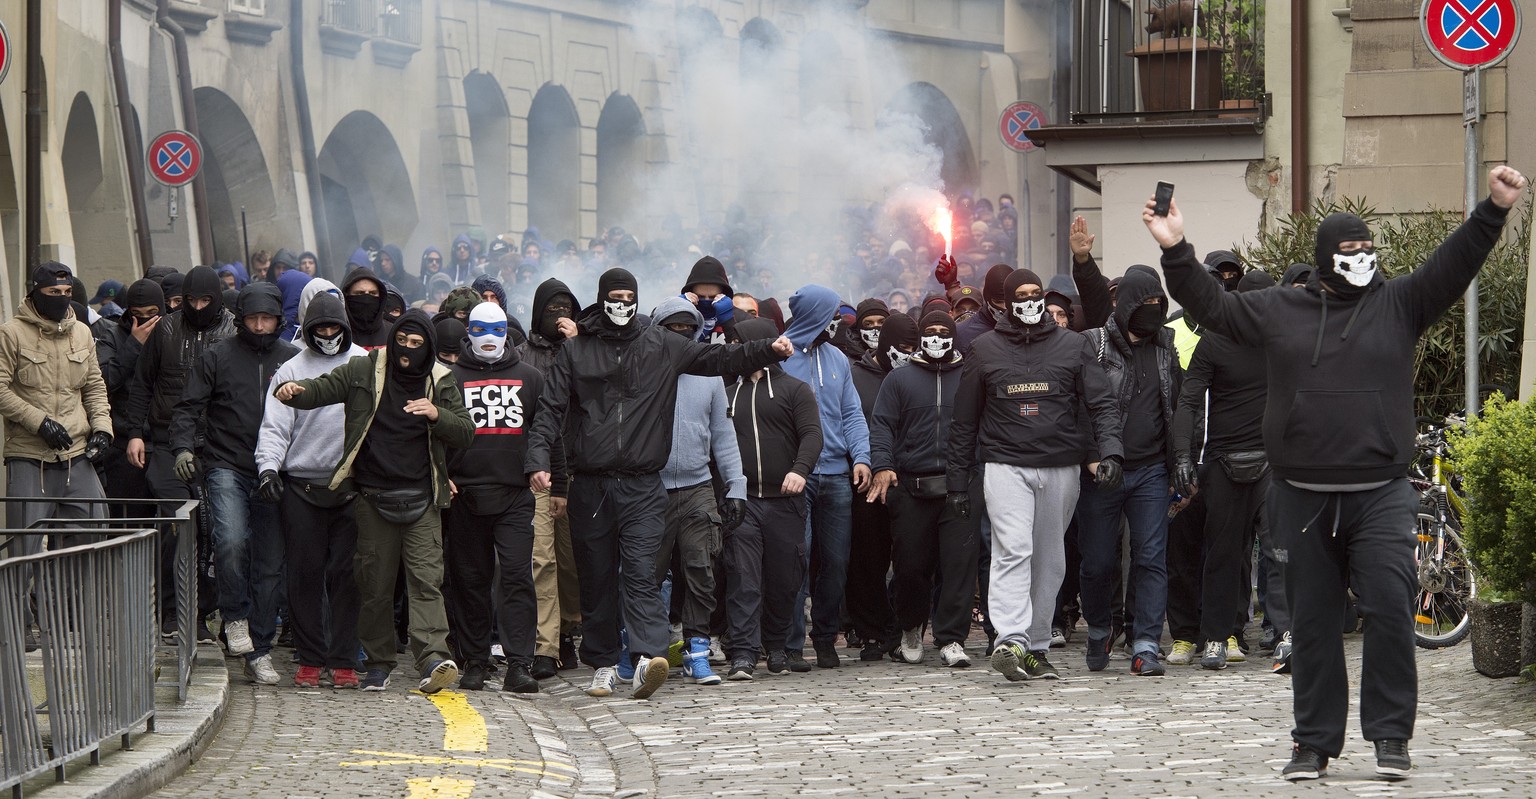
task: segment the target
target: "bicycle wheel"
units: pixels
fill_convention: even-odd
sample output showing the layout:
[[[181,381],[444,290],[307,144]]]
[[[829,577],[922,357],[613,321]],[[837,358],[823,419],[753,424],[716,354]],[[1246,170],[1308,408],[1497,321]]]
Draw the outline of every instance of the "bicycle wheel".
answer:
[[[1466,556],[1459,531],[1432,513],[1418,513],[1416,521],[1417,542],[1415,552],[1418,585],[1413,612],[1416,644],[1422,648],[1435,649],[1453,646],[1465,638],[1470,632],[1469,600],[1476,594],[1476,576]]]

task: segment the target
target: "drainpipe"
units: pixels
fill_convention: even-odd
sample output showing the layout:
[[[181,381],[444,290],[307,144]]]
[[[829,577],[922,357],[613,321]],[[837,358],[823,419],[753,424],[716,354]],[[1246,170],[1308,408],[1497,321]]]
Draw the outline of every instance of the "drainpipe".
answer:
[[[315,240],[313,251],[318,254],[323,253],[330,242],[326,217],[303,58],[303,3],[299,0],[290,0],[291,16],[289,30],[289,39],[292,75],[302,158],[304,168]],[[334,271],[334,267],[326,267],[327,272]]]
[[[22,273],[23,281],[40,262],[42,209],[41,188],[41,152],[43,141],[42,123],[44,110],[43,84],[43,62],[41,48],[42,9],[40,4],[29,3],[26,15],[26,55],[25,182],[25,226],[22,256],[26,266]]]
[[[141,270],[154,264],[152,240],[147,227],[147,213],[143,188],[143,154],[132,137],[134,128],[121,44],[122,0],[111,0],[109,11],[109,45],[115,95],[122,141],[127,163],[129,195]]]
[[[185,30],[169,15],[170,0],[157,0],[156,24],[169,33],[173,42],[179,90],[185,129],[202,144],[198,123]],[[192,183],[193,205],[197,220],[200,260],[201,264],[212,264],[215,260],[211,223],[208,211],[204,174],[201,168]]]
[[[1308,92],[1306,63],[1308,44],[1306,21],[1306,4],[1299,2],[1291,2],[1290,27],[1292,34],[1291,64],[1291,146],[1292,212],[1304,212],[1307,206],[1309,180],[1306,150],[1307,140],[1307,98]]]

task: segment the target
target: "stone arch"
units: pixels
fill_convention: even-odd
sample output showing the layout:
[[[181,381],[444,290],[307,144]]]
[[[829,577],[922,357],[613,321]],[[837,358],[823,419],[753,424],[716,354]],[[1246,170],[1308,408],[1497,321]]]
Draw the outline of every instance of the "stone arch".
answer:
[[[554,241],[569,238],[575,241],[580,235],[580,123],[574,102],[565,88],[547,82],[535,95],[527,116],[528,142],[528,225],[538,228],[543,239]]]
[[[979,184],[979,174],[971,142],[958,111],[942,90],[927,82],[914,82],[900,89],[886,106],[887,112],[903,113],[915,116],[924,124],[924,139],[940,151],[942,158],[940,173],[945,192],[952,197],[966,191],[974,191]]]
[[[501,87],[492,75],[476,70],[464,77],[464,91],[476,185],[479,199],[481,223],[491,237],[508,231],[511,226],[509,191],[511,124],[509,109]]]
[[[253,249],[263,246],[272,248],[274,238],[286,237],[291,231],[279,223],[275,193],[260,143],[250,122],[236,102],[219,89],[201,86],[193,91],[204,158],[202,170],[215,255],[219,261],[246,261],[245,240],[240,211],[244,210]]]
[[[22,255],[22,226],[19,202],[21,188],[18,184],[16,166],[11,150],[8,123],[3,109],[0,109],[0,234],[3,238],[5,263],[10,265],[12,272],[23,271],[25,265]]]
[[[597,181],[597,216],[599,233],[615,225],[631,229],[639,227],[645,212],[645,180],[648,163],[645,138],[646,130],[640,108],[630,96],[614,92],[605,102],[598,120],[596,159]]]
[[[341,278],[348,257],[366,234],[378,234],[386,241],[406,241],[411,236],[419,220],[409,173],[393,136],[384,123],[370,112],[358,110],[344,116],[326,139],[319,153],[318,163],[321,175],[322,194],[330,240],[322,243],[325,270],[334,278]]]
[[[78,275],[84,264],[98,265],[119,262],[125,254],[112,252],[111,239],[100,226],[92,224],[92,217],[100,212],[103,199],[100,192],[104,179],[104,166],[97,119],[91,99],[84,91],[75,95],[68,113],[59,162],[63,165],[66,200],[75,251],[73,267]]]

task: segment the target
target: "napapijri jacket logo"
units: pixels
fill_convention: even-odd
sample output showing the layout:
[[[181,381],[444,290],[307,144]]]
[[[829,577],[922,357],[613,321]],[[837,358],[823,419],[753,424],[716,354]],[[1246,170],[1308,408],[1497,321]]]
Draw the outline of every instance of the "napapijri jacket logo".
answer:
[[[1029,394],[1034,394],[1049,393],[1051,389],[1049,382],[1028,382],[1024,383],[1011,384],[1006,387],[1006,391],[1008,395],[1013,396]]]

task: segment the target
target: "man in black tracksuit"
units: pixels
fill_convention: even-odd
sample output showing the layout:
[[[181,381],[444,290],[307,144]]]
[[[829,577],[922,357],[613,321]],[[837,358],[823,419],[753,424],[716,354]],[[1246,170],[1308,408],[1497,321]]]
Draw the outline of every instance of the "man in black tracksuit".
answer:
[[[921,320],[920,349],[907,368],[891,373],[882,386],[870,421],[871,465],[875,475],[870,497],[885,502],[890,509],[892,582],[890,588],[902,640],[893,656],[906,663],[922,662],[922,626],[932,615],[934,640],[945,666],[962,667],[971,665],[963,646],[971,625],[970,614],[975,596],[978,554],[976,519],[947,503],[946,456],[955,396],[961,381],[961,354],[954,349],[955,328],[952,319],[941,311],[929,311]],[[937,599],[932,595],[935,574],[940,584]]]
[[[493,617],[509,665],[503,690],[520,693],[537,693],[540,684],[529,674],[534,655],[537,606],[532,576],[535,498],[528,489],[524,459],[527,443],[526,431],[536,415],[544,378],[510,346],[506,314],[497,303],[485,301],[471,310],[467,336],[459,358],[451,368],[476,431],[470,447],[448,451],[448,470],[457,492],[444,520],[445,601],[456,658],[464,668],[460,689],[481,691],[490,665]],[[557,441],[551,452],[558,464],[562,453]],[[499,581],[493,590],[492,582],[499,564]]]
[[[143,470],[128,463],[126,446],[133,437],[127,415],[133,379],[138,359],[154,331],[164,319],[164,293],[158,282],[140,278],[117,298],[123,304],[124,312],[117,320],[105,320],[93,328],[98,362],[108,390],[113,419],[113,443],[104,455],[98,468],[106,495],[110,497],[149,497],[149,487]],[[126,512],[127,506],[113,506],[114,515],[153,515],[152,506],[146,514]],[[162,591],[162,599],[173,600],[173,592]]]
[[[1180,602],[1175,601],[1174,563],[1170,563],[1169,622],[1172,637],[1204,644],[1201,666],[1212,671],[1227,668],[1229,637],[1240,636],[1248,618],[1249,564],[1257,525],[1261,522],[1268,483],[1261,430],[1267,394],[1265,357],[1262,348],[1238,345],[1216,332],[1203,333],[1188,364],[1174,417],[1175,485],[1181,495],[1193,498],[1197,489],[1205,508],[1202,526],[1191,532],[1188,585]],[[1239,280],[1238,291],[1256,291],[1275,285],[1268,273],[1255,270]],[[1205,420],[1204,448],[1191,440],[1201,419]],[[1284,623],[1276,629],[1289,631]]]
[[[667,496],[659,475],[669,456],[679,374],[721,375],[750,373],[791,355],[794,346],[785,338],[721,346],[689,341],[658,326],[645,326],[637,317],[637,283],[629,271],[615,267],[599,277],[599,300],[577,321],[582,333],[561,346],[534,419],[525,465],[534,491],[549,487],[553,449],[563,438],[574,475],[569,508],[581,587],[583,626],[582,660],[598,669],[588,693],[595,696],[611,695],[617,678],[621,604],[631,652],[639,657],[634,680],[635,698],[647,698],[667,679],[668,617],[653,573],[664,527]],[[623,591],[613,590],[622,576]]]
[[[789,633],[797,595],[804,576],[806,505],[803,488],[819,459],[823,444],[818,404],[810,387],[775,364],[742,377],[726,388],[730,415],[735,426],[747,483],[747,509],[743,523],[725,536],[724,547],[729,654],[733,673],[744,665],[749,675],[761,648],[768,652],[768,670],[775,675],[789,672],[784,645]],[[735,328],[744,341],[767,341],[778,335],[772,320],[754,318],[741,321]]]
[[[390,339],[392,322],[385,318],[384,307],[386,285],[370,268],[359,266],[354,268],[345,276],[341,289],[355,344],[369,350],[385,347]]]
[[[1508,210],[1520,200],[1527,181],[1519,172],[1501,164],[1490,171],[1490,194],[1419,269],[1387,281],[1378,271],[1370,227],[1351,213],[1332,214],[1319,225],[1314,254],[1316,267],[1306,289],[1227,293],[1203,270],[1183,236],[1184,222],[1175,204],[1165,217],[1154,215],[1149,200],[1142,218],[1163,250],[1162,264],[1174,297],[1209,328],[1242,345],[1265,349],[1269,388],[1262,435],[1273,474],[1268,499],[1275,554],[1284,562],[1295,649],[1292,658],[1295,718],[1293,757],[1282,773],[1290,781],[1325,776],[1327,761],[1342,751],[1348,708],[1348,686],[1343,648],[1337,626],[1347,580],[1368,623],[1361,681],[1360,717],[1363,736],[1375,743],[1379,776],[1405,778],[1411,766],[1406,743],[1413,731],[1417,696],[1411,606],[1416,583],[1412,527],[1418,501],[1405,476],[1414,454],[1413,378],[1417,339],[1461,296],[1499,238]]]

